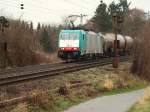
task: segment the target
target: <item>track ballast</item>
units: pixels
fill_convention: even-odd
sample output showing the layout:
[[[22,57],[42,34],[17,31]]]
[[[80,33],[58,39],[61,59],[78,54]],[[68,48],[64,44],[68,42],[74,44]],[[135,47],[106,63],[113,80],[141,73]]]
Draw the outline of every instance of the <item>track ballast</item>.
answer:
[[[52,76],[54,76],[65,73],[72,72],[85,69],[91,68],[93,67],[107,65],[112,63],[112,58],[103,58],[105,59],[97,60],[92,60],[79,62],[69,63],[59,63],[43,65],[30,66],[26,67],[19,68],[13,69],[11,69],[7,71],[0,72],[0,86],[4,86],[13,84],[22,83],[22,82],[44,78]],[[120,57],[120,60],[121,62],[126,61],[130,58],[126,57]]]

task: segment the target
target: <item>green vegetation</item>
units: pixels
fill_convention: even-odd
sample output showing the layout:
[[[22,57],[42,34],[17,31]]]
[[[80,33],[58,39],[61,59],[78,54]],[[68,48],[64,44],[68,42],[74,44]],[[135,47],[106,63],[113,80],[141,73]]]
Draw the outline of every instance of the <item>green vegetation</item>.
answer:
[[[129,112],[150,112],[150,98],[149,100],[146,104],[142,106],[136,105],[134,107],[133,106]]]
[[[95,27],[96,27],[98,31],[105,32],[111,32],[112,30],[112,15],[114,12],[118,12],[124,14],[128,11],[129,11],[130,2],[129,4],[127,0],[119,0],[119,3],[115,3],[114,0],[108,7],[106,3],[102,2],[101,3],[96,10],[95,17],[94,15],[93,22],[95,23]]]
[[[127,1],[129,0],[117,0],[120,2],[116,3],[114,0],[111,4],[107,5],[105,2],[101,2],[97,8],[94,16],[91,21],[95,24],[93,24],[93,29],[99,32],[105,32],[103,33],[111,32],[113,31],[112,26],[113,25],[112,20],[112,15],[114,12],[118,12],[120,15],[121,20],[123,20],[122,27],[121,26],[121,31],[119,31],[119,33],[123,33],[127,35],[136,36],[136,32],[139,31],[139,30],[145,23],[146,18],[143,11],[139,9],[130,9],[130,4],[132,4]]]
[[[131,92],[136,90],[143,89],[147,87],[147,84],[141,83],[139,83],[138,86],[126,87],[118,89],[115,89],[111,91],[107,92],[104,93],[105,96],[111,95],[124,93]]]
[[[41,27],[40,22],[37,27],[37,29],[39,36],[38,34],[39,40],[39,41],[42,47],[44,52],[48,53],[52,53],[58,50],[57,49],[58,41],[57,43],[58,39],[59,33],[62,28],[61,26],[57,27],[51,26],[50,25],[46,26],[47,25]]]
[[[82,96],[75,96],[73,101],[67,98],[64,98],[58,101],[56,101],[56,107],[60,112],[60,110],[64,110],[68,108],[73,105],[80,104],[78,103],[84,102],[91,99],[98,97],[112,95],[124,93],[131,92],[137,90],[142,89],[147,87],[147,84],[141,83],[139,83],[138,86],[129,87],[125,87],[111,90],[111,91],[102,92],[96,93],[98,94],[91,97],[86,97],[85,99],[85,97],[81,95]],[[145,112],[147,112],[146,110]]]
[[[9,22],[10,28],[5,29],[5,32],[0,32],[0,40],[3,44],[3,40],[5,40],[7,44],[7,50],[9,51],[4,50],[4,47],[0,46],[0,54],[0,67],[2,66],[11,67],[15,67],[19,66],[20,67],[30,65],[45,63],[51,62],[53,59],[51,58],[53,53],[56,51],[57,47],[57,43],[58,38],[57,38],[62,27],[58,26],[42,25],[42,27],[40,26],[39,25],[37,29],[33,29],[33,24],[31,21],[30,25],[28,22],[17,20],[13,20],[9,19]],[[4,60],[8,61],[5,63],[8,65],[4,65]],[[54,57],[57,58],[57,56]]]
[[[78,104],[94,98],[103,96],[107,95],[111,95],[128,92],[144,88],[148,85],[143,81],[129,73],[130,67],[131,67],[131,63],[122,63],[118,69],[113,69],[111,65],[109,65],[102,67],[93,68],[86,70],[79,71],[72,73],[62,75],[57,77],[51,78],[47,80],[48,81],[46,85],[45,84],[46,81],[43,81],[38,82],[36,81],[37,87],[41,86],[42,88],[41,90],[37,89],[34,89],[36,85],[31,86],[31,82],[29,84],[30,86],[26,86],[29,88],[25,88],[22,90],[26,91],[30,91],[28,89],[34,88],[33,89],[33,91],[32,91],[27,94],[33,95],[35,96],[30,98],[23,104],[18,104],[17,106],[13,107],[12,108],[13,111],[7,111],[10,112],[19,112],[23,110],[19,108],[24,108],[25,111],[22,112],[59,112],[67,109],[73,105],[77,105]],[[80,82],[80,81],[84,83],[88,83],[88,85],[78,86],[74,88],[71,88],[72,84],[74,84],[74,82]],[[65,92],[55,91],[51,91],[54,89],[62,87],[63,84],[65,86],[64,91],[65,89]],[[47,88],[48,93],[45,94],[40,92],[46,89]],[[78,77],[74,76],[78,75]],[[53,88],[50,87],[55,87]]]
[[[56,108],[57,106],[57,109],[61,110],[65,110],[66,109],[72,105],[74,104],[71,102],[71,101],[64,98],[58,100],[55,102]]]
[[[150,87],[148,87],[145,91],[145,93],[143,97],[127,112],[150,112]]]

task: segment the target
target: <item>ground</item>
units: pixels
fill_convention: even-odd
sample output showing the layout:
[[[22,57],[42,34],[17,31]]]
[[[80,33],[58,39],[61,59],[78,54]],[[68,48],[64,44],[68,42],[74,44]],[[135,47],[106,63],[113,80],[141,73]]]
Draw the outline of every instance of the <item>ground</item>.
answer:
[[[130,73],[130,69],[131,63],[129,62],[124,62],[126,63],[121,63],[119,68],[118,69],[114,69],[113,70],[112,65],[103,66],[75,72],[74,73],[62,74],[58,76],[52,77],[46,79],[34,81],[32,81],[22,84],[20,84],[16,86],[14,85],[7,87],[0,88],[0,99],[1,101],[12,98],[24,95],[31,95],[35,97],[29,97],[27,101],[1,110],[3,112],[21,112],[19,111],[26,112],[57,112],[62,111],[68,108],[73,105],[75,105],[93,98],[100,96],[109,95],[126,92],[138,89],[143,88],[147,85],[145,81],[140,80],[139,78],[134,75]],[[41,93],[41,91],[48,91],[45,93]],[[61,88],[60,91],[57,90],[57,88]]]

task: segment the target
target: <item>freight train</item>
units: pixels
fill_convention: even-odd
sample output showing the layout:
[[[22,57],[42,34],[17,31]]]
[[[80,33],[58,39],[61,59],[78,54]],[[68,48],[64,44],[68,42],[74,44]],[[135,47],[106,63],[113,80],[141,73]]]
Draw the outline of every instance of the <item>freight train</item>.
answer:
[[[100,33],[96,33],[92,31],[78,30],[62,30],[60,33],[59,38],[58,45],[59,43],[58,57],[65,61],[77,59],[98,58],[96,57],[109,57],[114,55],[114,45],[115,35],[112,33],[108,33],[104,34]],[[126,55],[130,53],[132,48],[133,48],[133,40],[131,37],[127,36],[123,36],[119,34],[117,36],[118,47],[117,45],[118,53],[120,55]]]

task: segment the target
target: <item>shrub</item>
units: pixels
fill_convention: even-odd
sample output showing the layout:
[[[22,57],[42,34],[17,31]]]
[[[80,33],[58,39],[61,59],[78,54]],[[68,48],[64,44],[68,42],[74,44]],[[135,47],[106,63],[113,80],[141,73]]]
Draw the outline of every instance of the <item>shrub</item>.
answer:
[[[150,32],[150,23],[147,23],[138,34],[135,42],[135,49],[133,61],[132,72],[135,73],[136,73],[142,77],[146,79],[149,79],[150,81],[150,69],[149,71],[150,65],[150,38],[149,40]]]

